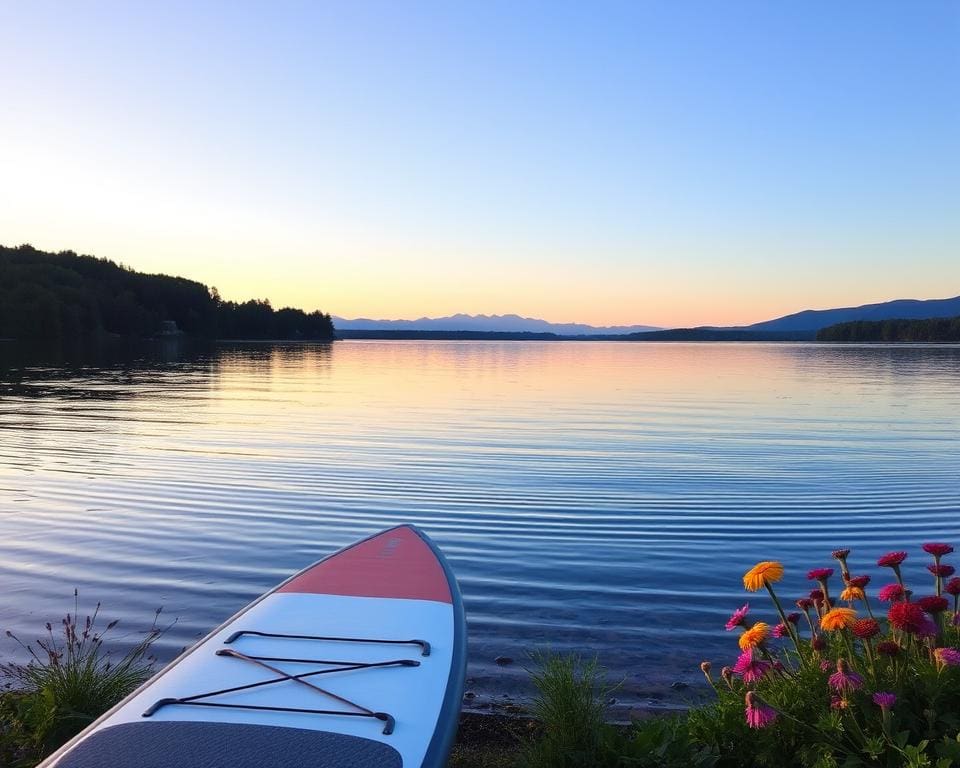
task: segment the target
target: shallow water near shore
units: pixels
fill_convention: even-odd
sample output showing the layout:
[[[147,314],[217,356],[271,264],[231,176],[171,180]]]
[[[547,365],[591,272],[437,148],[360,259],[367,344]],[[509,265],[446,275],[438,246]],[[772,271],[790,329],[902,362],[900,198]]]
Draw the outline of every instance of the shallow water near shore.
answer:
[[[290,573],[358,538],[399,522],[417,523],[440,544],[460,579],[470,626],[470,708],[526,697],[525,650],[536,647],[596,654],[622,686],[616,695],[619,710],[679,707],[702,692],[701,659],[728,664],[735,656],[736,640],[722,630],[729,611],[750,599],[763,619],[775,618],[765,596],[746,597],[739,577],[759,559],[781,559],[788,569],[780,594],[791,601],[807,591],[806,569],[829,564],[832,548],[852,547],[851,568],[886,583],[873,561],[887,549],[914,549],[926,539],[960,543],[960,347],[927,345],[689,344],[595,342],[343,342],[326,345],[225,345],[195,351],[172,342],[119,360],[81,363],[22,362],[0,347],[0,628],[30,639],[73,607],[73,588],[79,588],[82,606],[102,601],[120,642],[134,642],[157,606],[177,621],[157,649],[164,661]],[[922,555],[913,550],[905,574],[923,595],[929,587]],[[6,639],[0,657],[15,658],[17,645]]]

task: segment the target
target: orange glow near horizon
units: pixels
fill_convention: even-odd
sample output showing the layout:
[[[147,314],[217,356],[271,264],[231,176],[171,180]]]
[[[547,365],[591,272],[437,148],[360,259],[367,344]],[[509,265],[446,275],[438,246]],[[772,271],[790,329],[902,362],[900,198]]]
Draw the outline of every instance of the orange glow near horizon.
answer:
[[[349,243],[342,246],[345,255],[334,257],[335,245],[308,246],[292,239],[268,245],[266,233],[234,247],[203,239],[186,253],[171,242],[138,240],[121,228],[111,238],[89,236],[87,248],[55,238],[31,241],[36,248],[53,251],[69,249],[111,259],[141,271],[177,275],[215,286],[223,297],[230,300],[269,299],[273,305],[323,310],[339,317],[408,320],[457,314],[513,314],[560,323],[582,323],[596,326],[633,325],[676,327],[747,325],[804,310],[861,305],[901,298],[943,298],[960,293],[960,287],[945,283],[941,293],[930,292],[930,274],[919,272],[902,277],[895,288],[864,280],[856,265],[837,265],[828,283],[822,279],[823,266],[815,262],[800,266],[790,282],[778,278],[775,264],[724,265],[718,262],[693,269],[679,255],[658,262],[655,270],[642,265],[615,268],[570,256],[548,270],[504,256],[486,258],[480,253],[445,262],[436,254],[398,251],[393,258],[384,258],[366,244]],[[464,268],[464,263],[484,264],[484,268]]]

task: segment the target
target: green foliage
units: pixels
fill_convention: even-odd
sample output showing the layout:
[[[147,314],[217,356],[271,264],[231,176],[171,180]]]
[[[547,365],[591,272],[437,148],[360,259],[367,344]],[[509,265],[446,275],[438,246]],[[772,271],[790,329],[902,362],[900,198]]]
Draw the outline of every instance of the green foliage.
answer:
[[[820,330],[816,337],[818,341],[843,342],[953,342],[960,341],[960,317],[915,320],[895,319],[879,321],[856,321],[836,324]]]
[[[215,290],[195,281],[177,277],[139,273],[108,260],[78,255],[70,251],[43,253],[26,244],[16,248],[0,247],[0,338],[13,338],[48,344],[78,343],[105,334],[142,338],[159,334],[165,321],[174,321],[180,331],[192,336],[231,339],[292,339],[331,340],[335,331],[329,314],[289,308],[274,310],[268,301],[253,300],[242,303],[223,301]]]
[[[522,768],[708,768],[716,763],[711,747],[693,743],[683,718],[660,718],[638,722],[630,727],[618,727],[607,722],[606,702],[615,688],[605,681],[604,672],[595,659],[584,661],[579,656],[536,653],[531,674],[537,691],[532,710],[540,722],[540,736],[523,751],[521,762]]]
[[[713,745],[698,741],[693,737],[685,716],[662,716],[636,722],[629,731],[623,734],[616,748],[620,758],[616,765],[633,768],[657,768],[663,766],[670,768],[708,768],[717,765],[717,752]]]
[[[84,728],[143,683],[152,673],[153,660],[149,655],[150,646],[164,632],[156,626],[160,611],[142,639],[122,657],[116,658],[103,647],[105,634],[116,627],[118,621],[111,621],[102,631],[97,627],[100,607],[99,603],[93,613],[80,620],[77,610],[62,619],[60,633],[55,633],[52,624],[46,624],[46,636],[26,645],[9,633],[31,657],[27,664],[12,663],[0,665],[0,671],[15,688],[0,697],[0,765],[31,766]]]
[[[605,722],[605,702],[611,690],[603,681],[602,670],[595,659],[584,662],[577,656],[562,656],[549,653],[534,653],[533,658],[534,666],[531,676],[538,693],[533,703],[532,712],[541,723],[543,730],[541,738],[530,747],[525,756],[524,765],[528,768],[578,768],[582,766],[614,765],[604,759],[610,729]]]

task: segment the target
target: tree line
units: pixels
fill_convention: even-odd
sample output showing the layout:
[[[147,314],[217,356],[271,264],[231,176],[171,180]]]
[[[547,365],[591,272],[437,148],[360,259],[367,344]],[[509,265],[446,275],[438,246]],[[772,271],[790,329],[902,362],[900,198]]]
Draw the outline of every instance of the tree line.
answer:
[[[817,341],[845,342],[960,342],[960,317],[909,320],[905,319],[892,319],[880,321],[855,321],[836,324],[820,330],[817,334]]]
[[[139,338],[153,337],[169,328],[164,324],[173,320],[178,330],[188,335],[205,338],[236,339],[333,340],[334,328],[330,314],[290,308],[274,309],[268,300],[226,301],[202,283],[184,278],[138,272],[109,260],[67,251],[45,253],[25,244],[15,248],[0,246],[0,337],[52,343],[78,342],[105,335]]]

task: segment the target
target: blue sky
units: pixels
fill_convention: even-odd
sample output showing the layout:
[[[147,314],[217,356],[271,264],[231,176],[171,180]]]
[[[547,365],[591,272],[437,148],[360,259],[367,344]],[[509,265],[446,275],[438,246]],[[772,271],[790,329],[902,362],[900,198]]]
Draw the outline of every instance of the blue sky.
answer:
[[[527,2],[11,3],[0,4],[0,93],[7,110],[0,127],[0,242],[95,253],[147,270],[184,274],[215,285],[230,298],[256,296],[348,316],[409,317],[465,312],[515,312],[560,321],[673,325],[748,322],[805,308],[960,294],[960,2],[772,2],[540,3]]]

